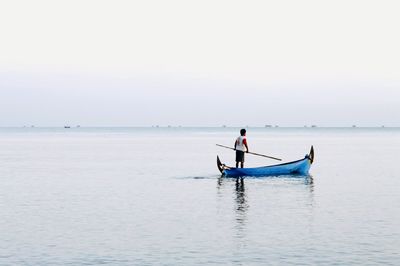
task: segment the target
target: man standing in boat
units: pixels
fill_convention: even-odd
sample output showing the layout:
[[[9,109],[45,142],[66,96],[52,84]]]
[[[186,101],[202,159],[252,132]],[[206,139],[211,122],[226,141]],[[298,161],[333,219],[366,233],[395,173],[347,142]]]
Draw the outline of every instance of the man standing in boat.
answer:
[[[242,169],[244,166],[244,154],[245,152],[249,152],[248,143],[247,145],[246,131],[245,129],[241,129],[240,132],[240,136],[236,139],[235,143],[234,148],[236,152],[236,168],[240,167],[239,166],[239,161]]]

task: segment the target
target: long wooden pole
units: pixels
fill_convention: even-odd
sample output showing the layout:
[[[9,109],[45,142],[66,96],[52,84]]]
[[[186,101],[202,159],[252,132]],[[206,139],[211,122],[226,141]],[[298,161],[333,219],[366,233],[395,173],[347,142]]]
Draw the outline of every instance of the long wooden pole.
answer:
[[[281,161],[282,159],[274,157],[261,154],[258,153],[248,152],[250,154],[264,157],[272,159]],[[235,150],[235,149],[230,147],[218,144],[216,144],[217,146],[233,150]]]

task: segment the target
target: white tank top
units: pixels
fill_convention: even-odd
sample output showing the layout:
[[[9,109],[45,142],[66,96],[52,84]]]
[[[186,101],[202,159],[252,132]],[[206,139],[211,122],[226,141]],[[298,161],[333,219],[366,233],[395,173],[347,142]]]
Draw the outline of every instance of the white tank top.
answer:
[[[236,150],[242,151],[246,151],[244,144],[243,145],[243,140],[246,139],[246,136],[239,136],[236,141]]]

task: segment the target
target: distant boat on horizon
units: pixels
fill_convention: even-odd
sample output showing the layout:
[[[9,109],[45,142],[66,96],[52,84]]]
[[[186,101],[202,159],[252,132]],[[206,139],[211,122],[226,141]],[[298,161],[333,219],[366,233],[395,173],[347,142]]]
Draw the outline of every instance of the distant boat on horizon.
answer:
[[[72,127],[68,126],[64,126],[64,128],[65,128],[67,129]]]

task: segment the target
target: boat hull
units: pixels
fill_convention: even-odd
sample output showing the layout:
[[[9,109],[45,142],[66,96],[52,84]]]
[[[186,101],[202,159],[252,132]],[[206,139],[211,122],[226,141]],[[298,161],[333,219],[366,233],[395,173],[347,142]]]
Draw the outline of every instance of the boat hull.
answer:
[[[277,176],[285,175],[298,176],[307,176],[312,163],[313,163],[314,155],[313,147],[311,147],[310,153],[300,160],[295,161],[277,165],[267,166],[252,168],[235,168],[229,167],[221,163],[217,155],[217,164],[218,168],[222,174],[226,177],[241,177],[250,176],[254,177]]]

